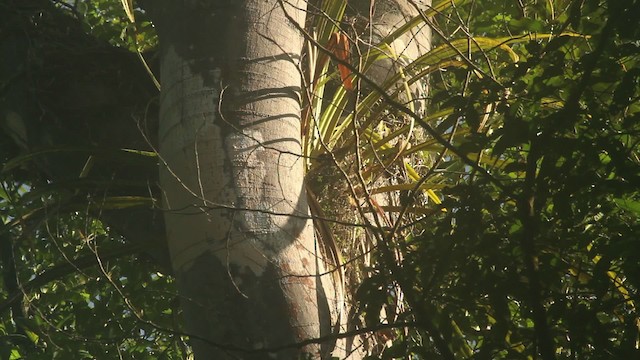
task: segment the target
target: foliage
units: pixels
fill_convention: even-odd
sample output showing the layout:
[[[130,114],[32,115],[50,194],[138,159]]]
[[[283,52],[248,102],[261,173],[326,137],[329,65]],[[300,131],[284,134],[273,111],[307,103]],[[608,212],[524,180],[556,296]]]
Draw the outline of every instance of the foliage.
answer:
[[[0,146],[2,167],[0,175],[0,285],[0,359],[52,359],[117,358],[138,359],[187,358],[187,348],[179,334],[177,297],[172,278],[143,255],[143,246],[124,238],[119,229],[108,225],[103,219],[117,210],[139,211],[151,206],[149,183],[114,177],[112,164],[116,163],[144,173],[150,166],[154,175],[157,171],[156,154],[128,149],[100,148],[80,135],[91,122],[109,122],[114,113],[104,109],[111,99],[100,87],[103,77],[115,80],[121,93],[129,91],[120,75],[128,73],[122,68],[115,74],[100,66],[102,58],[74,70],[96,72],[69,76],[65,72],[75,58],[108,57],[106,42],[134,50],[114,24],[118,24],[121,8],[119,1],[55,2],[53,7],[45,1],[40,12],[35,3],[14,9],[8,4],[0,3],[0,12],[11,21],[2,22],[4,54],[13,61],[1,64],[14,71],[2,73],[0,102],[3,118]],[[40,117],[37,123],[47,140],[45,146],[32,142],[25,147],[26,136],[35,134],[29,123],[4,123],[5,104],[16,105],[18,101],[23,102]],[[90,103],[92,96],[85,91],[86,99],[65,98],[58,102],[50,84],[77,85],[80,77],[89,78],[101,99],[96,107]],[[55,116],[71,112],[56,112],[61,108],[79,108],[86,123],[77,122],[61,136],[56,126],[72,119]],[[91,42],[77,34],[77,24],[85,25],[84,30],[95,37],[88,52],[82,48]],[[125,64],[119,57],[124,51],[116,49],[115,56],[105,59],[117,65]],[[129,117],[133,115],[131,102],[118,103]],[[30,96],[53,97],[53,101],[41,99],[33,107]],[[12,69],[8,67],[19,62],[23,54],[32,63],[23,63]],[[60,47],[68,51],[61,60],[55,57]],[[113,137],[106,132],[98,135],[113,141]],[[105,16],[101,24],[91,23],[100,16]],[[27,40],[23,43],[11,43],[14,38]],[[20,147],[10,146],[15,140]],[[142,196],[133,196],[133,189]],[[64,143],[54,143],[63,137]],[[143,80],[149,76],[142,71]],[[70,42],[60,41],[66,36]]]
[[[153,25],[147,18],[146,14],[142,8],[133,8],[132,18],[134,22],[131,21],[124,10],[122,1],[110,0],[103,0],[101,1],[61,1],[58,3],[61,8],[67,10],[80,20],[87,32],[97,38],[108,42],[113,45],[124,47],[132,51],[137,51],[144,52],[153,49],[157,44],[157,36],[153,29]]]
[[[638,154],[638,31],[629,26],[636,2],[587,2],[549,2],[544,6],[499,6],[490,2],[459,7],[434,18],[444,29],[455,29],[472,43],[477,35],[505,36],[503,43],[512,46],[517,62],[494,51],[483,51],[473,57],[466,51],[465,65],[442,69],[431,80],[431,111],[449,110],[450,115],[420,125],[441,128],[455,149],[441,150],[444,155],[425,181],[438,177],[444,183],[442,209],[397,236],[386,235],[387,245],[403,253],[397,265],[380,256],[379,275],[365,280],[360,297],[369,327],[380,321],[374,314],[384,307],[399,320],[414,320],[418,324],[396,330],[394,342],[379,357],[457,358],[502,359],[554,358],[581,359],[629,358],[638,357],[638,257],[632,249],[637,247],[639,159]],[[403,293],[407,311],[398,311],[398,287]],[[439,39],[449,47],[457,38],[453,35]],[[528,40],[514,45],[519,37]]]
[[[96,358],[104,355],[108,358],[180,358],[179,336],[168,336],[166,329],[175,327],[175,295],[172,289],[172,279],[161,274],[148,262],[136,261],[135,247],[125,244],[115,231],[111,231],[92,215],[91,202],[83,207],[73,205],[61,195],[46,195],[40,186],[30,185],[17,186],[15,181],[3,183],[3,196],[0,201],[4,225],[2,233],[4,288],[3,302],[19,298],[11,307],[13,321],[3,321],[0,358],[27,358],[31,359],[72,358]],[[12,256],[14,263],[8,261]]]

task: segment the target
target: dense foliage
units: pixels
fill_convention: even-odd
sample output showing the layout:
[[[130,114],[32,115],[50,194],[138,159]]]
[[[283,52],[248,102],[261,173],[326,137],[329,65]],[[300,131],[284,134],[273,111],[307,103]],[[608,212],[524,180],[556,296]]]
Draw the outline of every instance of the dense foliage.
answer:
[[[427,322],[397,333],[398,338],[383,357],[414,353],[426,358],[526,359],[531,358],[602,359],[638,357],[639,336],[637,302],[639,273],[638,236],[640,161],[638,150],[639,135],[638,28],[631,23],[638,2],[606,2],[588,1],[526,6],[487,4],[459,8],[446,20],[441,20],[444,28],[455,28],[464,33],[503,36],[521,35],[532,40],[512,47],[520,60],[510,63],[491,53],[479,55],[467,65],[432,78],[432,108],[450,106],[456,110],[437,126],[467,133],[454,144],[467,159],[446,155],[438,166],[444,183],[442,211],[417,223],[420,233],[407,237],[401,247],[405,257],[400,267],[385,274],[383,285],[374,277],[378,292],[398,283],[406,295],[411,317]],[[555,34],[549,38],[535,38],[539,32]],[[469,19],[465,24],[451,19]],[[377,307],[389,300],[380,298]],[[368,292],[369,305],[374,297]]]
[[[330,174],[311,183],[308,190],[319,198],[313,215],[330,218],[346,212],[340,223],[358,225],[350,232],[335,226],[318,231],[338,245],[337,261],[344,264],[348,294],[373,358],[456,359],[598,359],[639,357],[640,325],[638,310],[640,275],[640,163],[640,28],[636,25],[640,4],[635,0],[492,1],[434,1],[434,8],[414,21],[433,25],[433,52],[403,64],[402,82],[429,84],[426,112],[422,114],[392,89],[394,81],[379,90],[362,78],[371,54],[352,60],[356,91],[346,91],[330,61],[321,65],[322,77],[308,81],[305,145],[309,174]],[[145,244],[133,242],[113,222],[116,213],[150,208],[159,194],[152,179],[131,179],[99,168],[116,162],[128,169],[155,168],[153,146],[127,147],[118,142],[104,149],[102,139],[86,145],[77,133],[62,144],[44,142],[37,148],[22,146],[15,125],[3,123],[0,148],[2,163],[0,198],[0,359],[74,359],[79,358],[176,359],[189,357],[188,337],[180,330],[179,303],[170,273],[157,258],[148,257]],[[91,51],[101,54],[114,47],[148,60],[152,69],[155,37],[142,9],[135,9],[136,25],[130,23],[119,1],[112,0],[40,1],[32,8],[17,7],[12,1],[0,6],[7,19],[0,28],[25,40],[19,47],[1,39],[3,53],[21,48],[27,60],[26,84],[47,89],[49,82],[34,82],[39,69],[57,70],[38,38],[59,41],[79,31],[75,44],[96,39]],[[322,1],[317,9],[310,6],[309,48],[326,45],[348,8],[343,1]],[[8,61],[0,77],[0,111],[18,94],[27,94],[40,104],[42,120],[63,110],[46,106],[50,92],[19,90]],[[155,93],[123,105],[123,112],[137,119],[154,115]],[[57,161],[72,163],[73,176],[61,175],[49,167]],[[370,193],[386,194],[397,203],[378,204]],[[110,78],[111,74],[91,65],[95,78]],[[313,68],[323,50],[306,54]],[[148,82],[148,70],[141,66],[133,70]],[[326,200],[342,192],[342,203]],[[42,128],[65,121],[55,117]],[[68,45],[69,58],[79,50]],[[56,27],[65,18],[65,32]],[[347,62],[333,56],[332,63]]]

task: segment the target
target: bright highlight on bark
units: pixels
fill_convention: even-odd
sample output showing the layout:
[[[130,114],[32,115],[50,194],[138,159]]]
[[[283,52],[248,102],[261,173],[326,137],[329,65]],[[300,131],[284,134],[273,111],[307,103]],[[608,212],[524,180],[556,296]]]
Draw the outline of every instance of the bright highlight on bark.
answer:
[[[327,49],[331,51],[336,57],[342,61],[348,61],[350,55],[349,44],[349,40],[346,34],[339,32],[334,32],[331,36],[327,45]],[[353,90],[353,84],[351,78],[351,71],[343,64],[339,63],[338,66],[339,73],[345,89],[349,90]]]

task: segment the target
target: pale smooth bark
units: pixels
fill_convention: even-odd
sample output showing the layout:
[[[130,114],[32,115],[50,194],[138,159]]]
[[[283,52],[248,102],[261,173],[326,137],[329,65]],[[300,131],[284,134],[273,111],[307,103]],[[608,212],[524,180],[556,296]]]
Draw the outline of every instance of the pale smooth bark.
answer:
[[[431,0],[356,0],[351,3],[359,13],[359,15],[365,17],[370,24],[372,39],[366,41],[375,44],[420,14],[416,7],[426,11],[431,4]],[[366,72],[367,77],[379,85],[383,84],[391,77],[398,73],[411,62],[431,50],[431,30],[426,24],[422,23],[400,37],[390,44],[390,49],[382,49],[387,57],[376,61]],[[416,113],[423,115],[426,110],[424,101],[427,90],[425,84],[418,82],[410,86],[413,108]],[[402,103],[406,102],[408,98],[404,93],[399,96]],[[401,88],[403,84],[399,83],[396,86]],[[366,30],[364,36],[368,35]]]
[[[285,16],[278,1],[166,1],[151,5],[162,48],[162,90],[159,141],[161,161],[160,180],[169,246],[187,331],[190,335],[197,359],[260,358],[296,359],[302,350],[288,345],[330,334],[333,328],[331,316],[338,306],[327,274],[321,282],[324,265],[315,243],[304,191],[299,122],[301,82],[298,67],[302,45],[301,35]],[[335,340],[326,343],[303,346],[302,351],[316,358],[327,358],[334,350]],[[300,24],[304,23],[305,1],[288,1],[284,10]],[[275,349],[268,354],[260,349]]]
[[[343,308],[314,239],[304,191],[299,124],[301,87],[299,66],[302,37],[290,19],[303,25],[306,5],[304,0],[280,2],[276,0],[160,0],[144,2],[154,19],[161,43],[161,73],[162,89],[159,139],[161,160],[160,179],[171,260],[180,293],[186,332],[190,335],[197,359],[262,358],[294,359],[305,353],[314,358],[343,357],[348,354],[336,339],[298,347],[289,345],[330,335],[345,324],[337,315]],[[382,28],[393,29],[407,14],[391,11],[372,14]],[[351,357],[360,357],[360,351]]]

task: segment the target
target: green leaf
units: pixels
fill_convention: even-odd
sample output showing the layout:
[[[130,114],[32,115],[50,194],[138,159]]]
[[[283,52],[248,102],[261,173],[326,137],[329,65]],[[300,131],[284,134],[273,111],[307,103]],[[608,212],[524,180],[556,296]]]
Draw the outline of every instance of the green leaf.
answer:
[[[640,217],[640,201],[632,200],[631,199],[615,198],[614,201],[618,206],[625,210],[629,211],[633,213],[637,216]]]
[[[17,349],[11,349],[10,352],[9,360],[20,360],[25,358],[21,355],[19,350]]]

